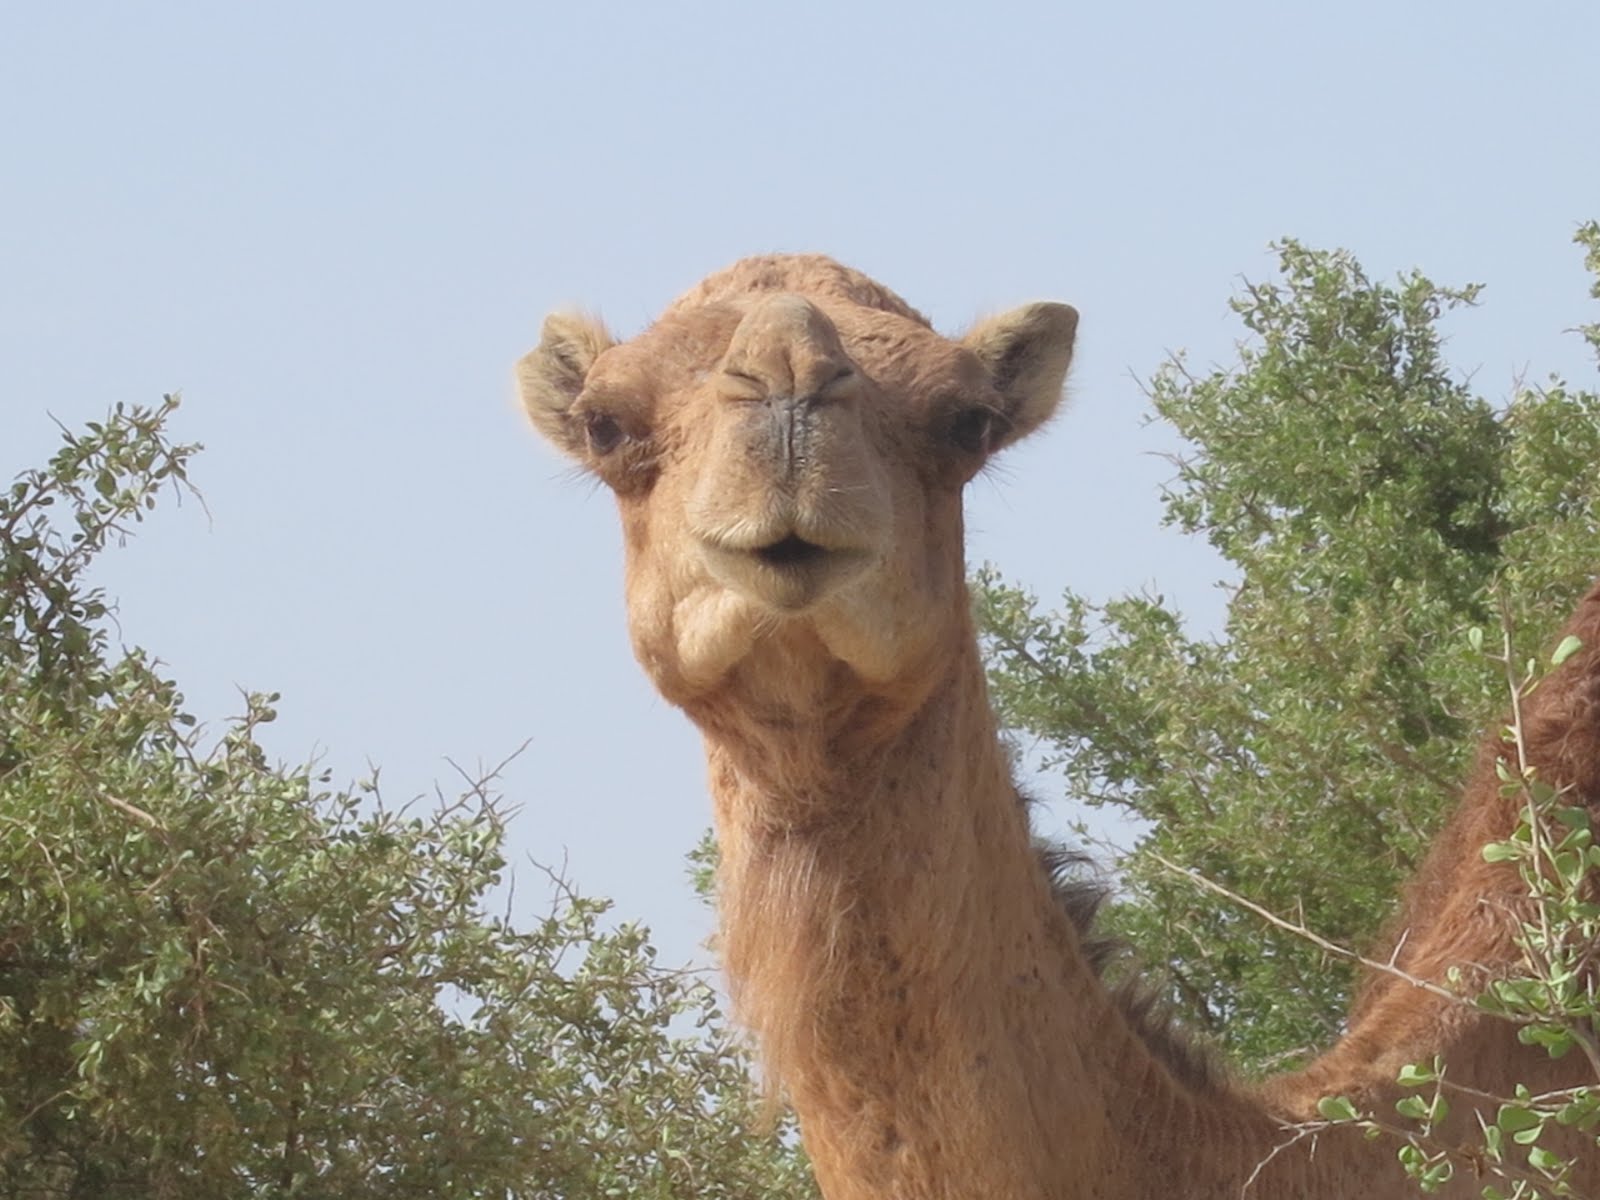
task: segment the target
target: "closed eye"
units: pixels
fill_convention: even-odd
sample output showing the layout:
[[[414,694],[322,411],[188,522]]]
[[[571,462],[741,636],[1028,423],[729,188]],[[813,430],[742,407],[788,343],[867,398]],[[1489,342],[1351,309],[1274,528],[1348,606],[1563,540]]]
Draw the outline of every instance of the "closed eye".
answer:
[[[951,422],[949,429],[949,438],[963,451],[973,454],[988,454],[1003,437],[1007,423],[1003,414],[988,406],[972,406],[957,412]]]
[[[605,413],[597,411],[589,411],[584,418],[586,439],[591,452],[598,456],[604,456],[615,450],[625,439],[625,435],[619,423],[612,417]]]

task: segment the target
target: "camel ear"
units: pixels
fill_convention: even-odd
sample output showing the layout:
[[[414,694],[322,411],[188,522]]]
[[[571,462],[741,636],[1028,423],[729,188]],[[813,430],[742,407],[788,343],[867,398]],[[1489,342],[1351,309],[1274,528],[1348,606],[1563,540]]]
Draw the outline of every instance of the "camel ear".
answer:
[[[1007,429],[991,448],[996,450],[1028,435],[1045,422],[1058,407],[1067,370],[1071,362],[1078,319],[1078,311],[1066,304],[1045,302],[1031,304],[978,323],[963,339],[963,344],[980,359],[1006,407]]]
[[[575,458],[587,459],[585,434],[579,423],[572,420],[570,412],[596,359],[615,342],[600,321],[578,314],[555,313],[545,319],[539,345],[517,363],[516,373],[521,401],[534,426],[561,451]]]

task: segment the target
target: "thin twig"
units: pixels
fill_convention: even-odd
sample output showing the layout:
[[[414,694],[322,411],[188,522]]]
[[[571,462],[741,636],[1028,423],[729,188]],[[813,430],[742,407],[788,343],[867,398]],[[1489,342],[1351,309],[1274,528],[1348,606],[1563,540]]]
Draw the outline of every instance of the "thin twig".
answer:
[[[148,812],[132,804],[110,795],[101,794],[100,799],[120,811],[151,828],[155,829],[163,833],[167,832],[166,828],[160,820]]]
[[[1390,962],[1371,959],[1321,937],[1302,924],[1289,921],[1219,884],[1192,870],[1186,870],[1156,852],[1146,850],[1148,854],[1166,870],[1253,913],[1269,923],[1306,940],[1335,956],[1392,976],[1412,986],[1429,992],[1458,1005],[1471,1006],[1471,1001],[1451,990],[1403,971]]]

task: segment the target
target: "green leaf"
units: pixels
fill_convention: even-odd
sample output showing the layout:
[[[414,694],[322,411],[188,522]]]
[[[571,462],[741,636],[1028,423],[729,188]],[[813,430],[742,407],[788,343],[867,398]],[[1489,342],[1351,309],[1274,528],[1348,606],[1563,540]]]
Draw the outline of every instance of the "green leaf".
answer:
[[[1564,1165],[1564,1160],[1560,1157],[1543,1146],[1532,1146],[1527,1154],[1530,1165],[1541,1171],[1552,1174],[1560,1170]]]
[[[1556,1025],[1528,1025],[1520,1028],[1517,1032],[1518,1041],[1526,1045],[1536,1045],[1544,1048],[1552,1059],[1563,1057],[1575,1047],[1576,1043],[1573,1033],[1569,1030]]]
[[[1428,1116],[1429,1110],[1429,1104],[1421,1096],[1413,1095],[1408,1095],[1397,1101],[1394,1106],[1398,1114],[1411,1119],[1422,1120]]]
[[[1407,1064],[1400,1069],[1397,1080],[1401,1085],[1411,1087],[1421,1086],[1434,1082],[1438,1077],[1436,1068],[1430,1064]]]
[[[1427,1167],[1419,1178],[1418,1183],[1421,1190],[1430,1194],[1436,1192],[1453,1177],[1454,1168],[1449,1159],[1441,1157]]]
[[[1359,1120],[1359,1113],[1349,1099],[1343,1096],[1325,1096],[1318,1100],[1317,1111],[1326,1120],[1339,1122]]]
[[[1590,826],[1590,817],[1587,809],[1582,806],[1563,806],[1556,809],[1553,814],[1558,822],[1568,828],[1575,830],[1588,830]]]
[[[1524,1106],[1512,1105],[1503,1105],[1498,1110],[1495,1123],[1503,1133],[1514,1133],[1541,1125],[1543,1118],[1532,1110]]]
[[[1575,635],[1568,634],[1559,644],[1551,657],[1551,666],[1559,666],[1575,653],[1582,648],[1583,641]]]

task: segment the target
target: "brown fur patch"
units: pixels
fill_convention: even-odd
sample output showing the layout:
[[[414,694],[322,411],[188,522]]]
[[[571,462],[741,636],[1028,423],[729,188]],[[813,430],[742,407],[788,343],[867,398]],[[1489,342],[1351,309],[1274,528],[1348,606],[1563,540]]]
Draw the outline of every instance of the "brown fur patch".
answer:
[[[789,291],[815,298],[826,297],[898,315],[931,329],[931,322],[896,293],[862,273],[822,255],[766,255],[747,258],[712,275],[682,295],[666,310],[670,314],[753,293]]]

